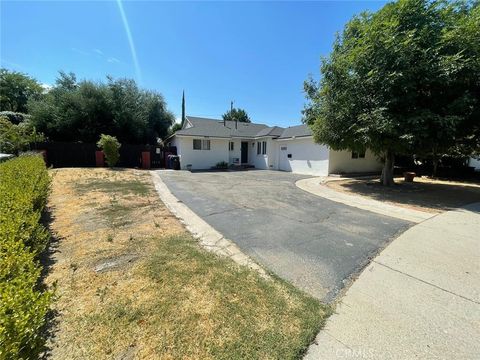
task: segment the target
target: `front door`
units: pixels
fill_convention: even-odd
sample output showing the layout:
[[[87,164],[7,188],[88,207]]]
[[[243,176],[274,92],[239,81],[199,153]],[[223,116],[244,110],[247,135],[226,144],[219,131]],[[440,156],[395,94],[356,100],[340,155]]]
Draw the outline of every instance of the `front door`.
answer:
[[[248,142],[241,142],[241,163],[243,164],[247,164],[248,162]]]

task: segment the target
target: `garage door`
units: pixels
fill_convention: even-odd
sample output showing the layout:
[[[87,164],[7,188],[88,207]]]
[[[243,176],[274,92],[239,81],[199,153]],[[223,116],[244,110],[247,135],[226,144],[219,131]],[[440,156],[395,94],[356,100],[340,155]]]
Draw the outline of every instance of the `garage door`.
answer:
[[[328,175],[329,149],[325,146],[314,143],[312,138],[300,138],[294,139],[280,143],[279,150],[279,170],[288,171],[300,174],[323,176]]]

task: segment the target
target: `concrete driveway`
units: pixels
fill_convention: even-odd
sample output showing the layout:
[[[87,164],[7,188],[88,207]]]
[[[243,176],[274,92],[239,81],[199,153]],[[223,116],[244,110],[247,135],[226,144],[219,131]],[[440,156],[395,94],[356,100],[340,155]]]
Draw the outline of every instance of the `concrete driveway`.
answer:
[[[330,303],[348,282],[350,278],[366,266],[371,258],[391,240],[407,229],[412,223],[333,202],[303,191],[295,186],[295,181],[307,177],[284,172],[261,170],[236,172],[212,172],[192,173],[184,171],[160,171],[161,178],[176,197],[227,238],[233,240],[243,251],[268,269],[319,299]]]

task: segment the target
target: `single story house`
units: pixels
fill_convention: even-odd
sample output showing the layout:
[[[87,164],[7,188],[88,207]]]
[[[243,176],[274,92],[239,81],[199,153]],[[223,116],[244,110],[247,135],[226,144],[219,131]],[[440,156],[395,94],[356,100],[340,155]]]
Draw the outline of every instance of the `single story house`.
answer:
[[[187,116],[182,128],[166,139],[167,145],[176,146],[182,169],[210,169],[220,162],[225,162],[231,165],[243,165],[250,166],[260,169],[268,169],[286,171],[301,174],[323,176],[331,174],[374,172],[381,172],[382,164],[368,148],[365,152],[334,151],[323,145],[316,144],[309,128],[305,125],[301,125],[284,128],[276,126],[272,127],[262,124],[236,122]]]

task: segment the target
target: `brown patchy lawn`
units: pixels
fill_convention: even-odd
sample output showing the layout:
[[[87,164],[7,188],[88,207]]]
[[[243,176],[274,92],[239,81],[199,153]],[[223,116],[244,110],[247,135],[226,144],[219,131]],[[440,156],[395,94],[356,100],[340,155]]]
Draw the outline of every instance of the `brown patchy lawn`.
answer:
[[[172,216],[159,199],[153,187],[149,172],[133,170],[83,169],[52,170],[53,186],[49,204],[53,218],[51,229],[57,239],[54,245],[53,263],[46,280],[47,284],[56,287],[55,320],[49,345],[51,359],[280,359],[299,358],[320,328],[329,310],[317,301],[278,279],[266,280],[253,271],[205,251],[186,231],[176,218]]]
[[[434,213],[438,213],[456,208],[471,203],[480,201],[480,184],[451,181],[434,180],[426,177],[416,178],[413,183],[404,182],[402,177],[395,179],[396,184],[391,187],[385,187],[380,184],[378,180],[343,180],[327,182],[327,186],[335,190],[357,195],[364,196],[376,200],[388,202],[396,205],[422,211]]]

